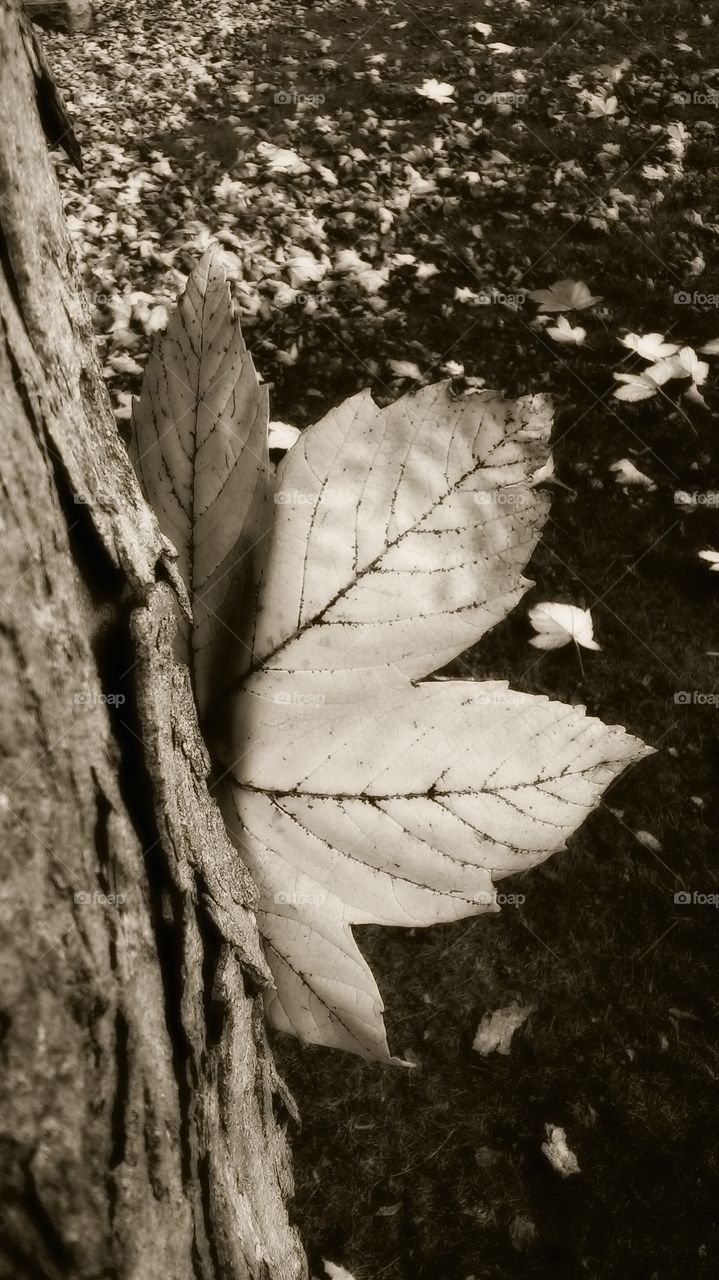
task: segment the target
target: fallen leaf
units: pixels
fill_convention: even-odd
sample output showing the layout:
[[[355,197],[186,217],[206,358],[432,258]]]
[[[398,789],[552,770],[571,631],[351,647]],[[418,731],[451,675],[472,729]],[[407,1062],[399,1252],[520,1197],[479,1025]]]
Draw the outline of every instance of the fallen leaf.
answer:
[[[719,572],[719,552],[715,550],[707,549],[698,552],[698,556],[707,563],[709,564],[710,571]]]
[[[282,173],[297,176],[309,172],[309,165],[293,150],[278,147],[270,142],[262,141],[257,144],[256,150],[258,154],[264,161],[270,172],[275,173]]]
[[[638,402],[654,396],[658,393],[658,382],[651,377],[647,372],[639,375],[618,373],[614,372],[615,379],[625,385],[614,388],[612,395],[617,399],[628,402]]]
[[[405,164],[406,182],[406,187],[408,192],[411,197],[415,198],[434,193],[437,189],[436,184],[433,178],[429,178],[421,174],[410,164]]]
[[[639,830],[634,832],[636,838],[644,847],[653,852],[662,852],[662,843],[649,832],[643,830]]]
[[[615,474],[616,483],[624,487],[630,487],[634,486],[643,487],[650,491],[655,490],[657,486],[653,480],[642,472],[628,459],[624,458],[612,464],[609,469]]]
[[[493,149],[490,153],[487,162],[491,166],[510,166],[513,162],[509,156],[499,150]]]
[[[519,1213],[512,1218],[509,1229],[510,1244],[518,1252],[524,1252],[530,1248],[536,1237],[537,1233],[535,1224],[527,1214]]]
[[[414,381],[422,381],[423,375],[416,363],[400,360],[388,360],[387,365],[395,376],[402,379],[410,379]]]
[[[418,263],[416,266],[416,277],[418,281],[423,281],[437,275],[439,270],[435,263]]]
[[[599,650],[600,646],[593,640],[593,625],[590,611],[562,603],[543,602],[533,607],[528,613],[529,620],[537,634],[529,640],[533,646],[545,650],[553,650],[564,646],[572,641],[588,649]]]
[[[679,345],[666,341],[661,333],[654,332],[642,335],[630,333],[621,338],[620,342],[626,347],[645,359],[654,362],[658,361],[665,357],[673,355],[679,350]]]
[[[169,312],[166,306],[161,304],[152,308],[146,321],[143,326],[147,334],[155,334],[161,332],[166,329],[169,318]]]
[[[286,450],[292,447],[301,434],[300,430],[296,427],[280,421],[273,421],[268,424],[268,447],[271,449],[281,449]]]
[[[581,345],[584,341],[586,337],[586,330],[580,326],[572,327],[570,323],[564,315],[561,315],[558,320],[557,325],[546,329],[546,333],[557,342],[570,345]]]
[[[323,1259],[323,1264],[328,1280],[354,1280],[354,1277],[346,1269],[339,1265]]]
[[[545,1127],[546,1139],[541,1148],[553,1169],[564,1178],[580,1173],[580,1168],[575,1154],[569,1149],[565,1132],[563,1128],[548,1123]]]
[[[128,354],[117,353],[119,354],[110,356],[107,363],[111,371],[118,374],[142,374],[143,370],[142,366]]]
[[[676,355],[662,359],[645,370],[641,376],[652,381],[658,386],[662,386],[668,381],[675,378],[684,378],[688,376],[688,372]]]
[[[602,300],[600,296],[591,295],[586,285],[582,282],[569,279],[563,279],[552,284],[549,288],[537,290],[530,293],[529,297],[534,301],[540,303],[540,312],[560,312],[572,310],[584,310]]]
[[[185,292],[147,367],[138,420],[158,457],[151,477],[160,523],[176,544],[197,612],[189,657],[202,678],[203,706],[212,695],[232,717],[226,736],[207,735],[222,778],[215,790],[230,835],[259,892],[257,919],[276,986],[266,999],[270,1021],[303,1040],[391,1063],[379,991],[352,935],[353,925],[422,926],[498,910],[495,881],[538,864],[561,848],[613,778],[650,750],[619,728],[586,716],[585,710],[512,690],[505,682],[426,680],[508,614],[530,585],[522,573],[548,512],[549,500],[531,482],[547,461],[552,407],[541,394],[512,401],[487,390],[452,396],[447,382],[425,387],[381,409],[367,391],[353,396],[303,432],[273,473],[269,465],[266,389],[259,386],[236,323],[219,254],[211,248],[191,275]],[[207,596],[221,608],[227,575],[245,632],[216,628],[226,641],[212,670],[205,670],[205,645],[196,646],[198,619],[214,639],[216,609],[207,609]],[[592,647],[590,620],[568,636]]]
[[[706,401],[699,390],[696,384],[692,383],[690,387],[683,393],[683,399],[692,404],[696,405],[705,409],[709,408]]]
[[[660,182],[666,180],[669,175],[666,169],[658,165],[645,164],[642,169],[642,174],[647,180]]]
[[[674,122],[667,127],[668,143],[669,149],[676,160],[680,161],[684,158],[691,135],[682,122]]]
[[[709,366],[706,362],[698,360],[697,355],[691,347],[685,346],[680,349],[677,358],[692,380],[695,385],[701,385],[706,381],[709,371]]]
[[[454,86],[445,82],[440,82],[433,78],[424,81],[422,85],[417,87],[415,91],[422,97],[439,105],[446,105],[451,104],[455,90]]]
[[[514,1000],[510,1005],[483,1016],[471,1047],[484,1057],[495,1051],[501,1055],[509,1055],[511,1048],[511,1040],[516,1030],[523,1025],[536,1006],[531,1004],[522,1006]]]
[[[591,118],[600,118],[616,114],[618,110],[618,100],[615,95],[607,96],[602,93],[586,93],[581,96],[588,107],[588,116]]]
[[[290,280],[290,284],[293,289],[301,289],[305,284],[318,283],[323,279],[329,269],[329,261],[321,262],[310,251],[302,250],[295,252],[286,262]]]

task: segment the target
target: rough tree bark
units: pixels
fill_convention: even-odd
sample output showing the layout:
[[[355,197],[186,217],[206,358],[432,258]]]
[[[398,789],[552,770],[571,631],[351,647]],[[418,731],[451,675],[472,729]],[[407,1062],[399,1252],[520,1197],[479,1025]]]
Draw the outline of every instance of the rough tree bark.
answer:
[[[77,282],[58,190],[36,101],[40,91],[43,122],[58,135],[58,108],[32,74],[32,39],[10,0],[0,0],[0,525],[2,529],[0,651],[0,815],[4,829],[0,857],[0,1275],[20,1280],[296,1280],[307,1275],[304,1255],[285,1208],[293,1189],[284,1127],[295,1106],[277,1075],[264,1033],[260,992],[270,980],[253,917],[254,888],[231,848],[205,782],[208,768],[186,672],[171,657],[175,598],[180,591],[163,537],[140,492],[116,428],[93,345],[87,305]]]

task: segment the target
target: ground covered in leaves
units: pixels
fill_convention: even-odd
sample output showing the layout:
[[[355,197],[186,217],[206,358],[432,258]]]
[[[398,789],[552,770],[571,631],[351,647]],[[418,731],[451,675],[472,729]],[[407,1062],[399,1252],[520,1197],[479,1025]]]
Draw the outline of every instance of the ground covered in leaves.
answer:
[[[607,723],[620,722],[659,750],[616,786],[564,855],[503,886],[524,898],[499,914],[423,931],[364,930],[360,938],[387,1000],[390,1043],[419,1064],[411,1074],[280,1041],[276,1049],[305,1121],[295,1141],[296,1212],[318,1277],[326,1259],[363,1280],[490,1280],[494,1277],[710,1277],[719,1268],[717,1119],[717,822],[718,578],[700,551],[719,550],[717,443],[719,23],[712,5],[624,0],[327,1],[314,4],[105,0],[93,32],[47,38],[51,60],[76,120],[86,165],[82,178],[58,159],[70,223],[82,261],[113,402],[124,430],[152,340],[198,253],[213,235],[221,239],[248,343],[272,394],[273,417],[300,427],[368,383],[382,402],[435,377],[481,380],[510,394],[547,390],[557,404],[554,511],[530,572],[537,585],[518,612],[448,673],[508,678],[516,687],[586,705]],[[532,649],[526,610],[541,600],[590,608],[599,651]],[[480,1055],[471,1045],[481,1017],[514,1001],[534,1007],[505,1054]],[[561,1126],[580,1169],[564,1177],[543,1150],[550,1126]],[[684,364],[647,383],[645,369],[680,352]],[[645,358],[620,340],[654,333]],[[663,335],[675,351],[655,353]]]

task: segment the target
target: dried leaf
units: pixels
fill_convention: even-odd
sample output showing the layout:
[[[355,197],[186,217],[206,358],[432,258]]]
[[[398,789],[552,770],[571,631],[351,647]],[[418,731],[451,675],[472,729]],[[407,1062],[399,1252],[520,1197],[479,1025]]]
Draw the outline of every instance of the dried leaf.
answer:
[[[707,549],[698,552],[698,556],[709,565],[710,571],[719,572],[719,552],[715,550]]]
[[[277,449],[288,450],[294,444],[301,434],[299,428],[280,421],[274,421],[269,423],[268,428],[268,445],[270,449]]]
[[[613,394],[615,398],[628,402],[638,402],[656,395],[659,383],[646,372],[640,375],[624,374],[615,373],[614,378],[625,385],[614,389]]]
[[[136,452],[146,487],[166,531],[176,542],[180,565],[195,601],[195,630],[183,638],[203,709],[216,698],[231,711],[231,731],[213,747],[225,770],[216,791],[229,832],[260,890],[259,923],[276,986],[267,1006],[273,1023],[303,1040],[390,1062],[379,991],[351,933],[356,924],[425,925],[498,909],[495,881],[534,866],[562,847],[614,777],[649,750],[623,731],[587,717],[583,709],[512,691],[504,682],[424,680],[505,617],[531,584],[522,575],[548,511],[548,498],[533,485],[547,467],[551,409],[542,395],[511,402],[483,389],[451,397],[447,383],[426,387],[381,410],[365,391],[302,432],[273,475],[268,462],[267,404],[232,313],[219,250],[210,249],[194,272],[148,366],[135,424]],[[577,610],[565,636],[593,648],[589,615]],[[227,599],[240,610],[245,633],[225,624]]]
[[[584,310],[602,300],[600,296],[592,296],[586,285],[582,282],[569,279],[564,279],[556,282],[547,289],[542,289],[531,292],[529,297],[540,304],[540,313],[561,312],[575,309]]]
[[[323,1259],[323,1264],[328,1280],[354,1280],[354,1278],[344,1267]]]
[[[547,328],[546,332],[553,340],[559,343],[569,345],[582,345],[586,337],[586,331],[583,327],[579,326],[572,327],[564,315],[560,315],[556,326]]]
[[[580,1168],[576,1156],[568,1147],[566,1133],[561,1127],[548,1124],[545,1126],[546,1140],[542,1145],[542,1151],[555,1171],[565,1178],[580,1173]]]
[[[612,464],[609,469],[615,474],[616,482],[623,487],[641,487],[653,492],[657,487],[655,482],[648,476],[643,473],[628,459],[624,458]]]
[[[673,355],[679,350],[678,344],[665,341],[664,337],[661,333],[654,332],[642,335],[630,333],[620,340],[623,345],[645,359],[654,362],[658,361],[665,357]]]
[[[510,1005],[485,1015],[481,1021],[473,1042],[472,1048],[485,1058],[493,1051],[505,1056],[510,1054],[512,1037],[517,1029],[520,1028],[537,1006],[531,1004],[522,1006],[514,1000]]]
[[[455,90],[454,86],[445,82],[440,82],[433,78],[424,81],[422,85],[418,86],[416,89],[417,94],[439,105],[444,105],[451,104]]]
[[[562,647],[572,641],[588,649],[598,650],[600,647],[593,638],[593,626],[590,611],[581,609],[571,605],[549,602],[542,602],[531,609],[528,614],[529,621],[537,633],[530,641],[534,647],[549,650]]]

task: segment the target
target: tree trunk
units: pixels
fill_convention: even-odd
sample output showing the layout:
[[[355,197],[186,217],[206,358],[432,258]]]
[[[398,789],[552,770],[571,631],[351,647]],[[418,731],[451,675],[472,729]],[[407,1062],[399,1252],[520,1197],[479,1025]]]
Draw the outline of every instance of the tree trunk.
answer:
[[[4,828],[0,859],[0,1276],[21,1280],[297,1280],[307,1275],[304,1255],[285,1208],[293,1189],[284,1128],[295,1107],[275,1070],[264,1032],[261,991],[270,981],[254,920],[255,890],[229,842],[206,785],[208,767],[186,671],[171,656],[178,584],[169,547],[140,491],[116,428],[93,345],[88,309],[78,282],[42,123],[60,140],[62,110],[42,70],[31,30],[10,0],[0,0],[0,526],[2,530],[0,652],[0,814]]]

